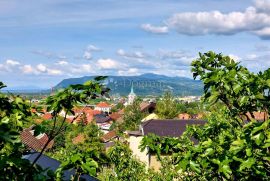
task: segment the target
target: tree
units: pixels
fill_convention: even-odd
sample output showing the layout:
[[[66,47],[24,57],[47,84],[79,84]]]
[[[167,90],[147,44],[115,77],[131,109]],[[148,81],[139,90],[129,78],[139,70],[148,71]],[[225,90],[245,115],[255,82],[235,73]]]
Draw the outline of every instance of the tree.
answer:
[[[23,126],[23,121],[27,121],[27,118],[32,116],[30,107],[24,100],[19,97],[13,96],[9,97],[1,93],[0,95],[1,107],[1,117],[0,131],[3,131],[0,137],[1,154],[0,161],[1,177],[8,180],[13,180],[19,178],[32,179],[36,176],[42,176],[40,167],[37,166],[36,163],[45,150],[49,143],[68,128],[65,123],[66,123],[67,115],[72,114],[74,115],[73,108],[79,104],[87,104],[89,100],[95,99],[99,96],[106,96],[109,89],[105,88],[101,82],[107,77],[96,77],[94,81],[89,81],[83,84],[72,85],[65,89],[61,90],[54,95],[48,97],[45,102],[48,112],[52,112],[52,127],[48,133],[48,140],[39,154],[31,164],[26,160],[22,158],[23,153],[19,150],[22,148],[22,144],[19,139],[19,134]],[[94,149],[82,154],[76,154],[79,158],[68,158],[68,162],[64,162],[60,170],[69,169],[71,165],[76,168],[79,175],[83,173],[90,174],[95,174],[96,169],[96,164],[92,164],[100,159],[100,153],[95,149]],[[35,132],[37,135],[42,129],[37,125]],[[61,118],[60,113],[64,111],[66,116],[62,117]],[[0,83],[0,89],[5,87],[3,83]],[[71,123],[79,117],[75,116]],[[62,155],[66,157],[71,155]]]
[[[143,114],[140,108],[140,101],[136,99],[133,103],[132,105],[128,105],[124,110],[124,116],[123,118],[124,122],[122,126],[123,126],[122,130],[137,130],[141,122],[139,122],[143,119],[144,115],[144,112]]]
[[[175,165],[186,174],[185,180],[267,180],[270,176],[270,159],[269,155],[270,139],[270,121],[268,116],[269,106],[270,73],[269,69],[263,72],[257,74],[249,72],[246,68],[240,65],[230,58],[221,54],[216,54],[213,52],[208,52],[203,54],[199,53],[200,57],[192,62],[192,70],[194,78],[198,77],[204,82],[204,104],[213,105],[219,104],[219,108],[209,116],[207,124],[201,127],[195,126],[189,127],[185,133],[178,139],[178,144],[169,145],[172,138],[164,138],[158,143],[154,142],[157,138],[152,140],[145,138],[142,145],[149,145],[153,152],[157,151],[160,147],[165,148],[165,151],[174,149],[173,156]],[[266,114],[264,121],[257,121],[254,115],[254,111],[264,111]],[[199,142],[196,146],[191,137],[195,138]]]
[[[177,104],[172,95],[170,92],[165,92],[165,93],[162,97],[157,103],[156,108],[156,112],[159,117],[163,119],[172,119],[176,117],[178,113],[177,108]]]
[[[27,180],[27,178],[38,179],[45,179],[44,171],[40,167],[35,165],[33,168],[28,160],[22,158],[24,148],[21,142],[20,137],[20,133],[22,130],[25,122],[28,122],[30,117],[32,116],[31,109],[28,103],[18,96],[12,95],[6,95],[0,92],[0,174],[0,180]],[[0,81],[0,90],[6,86]],[[31,168],[33,172],[27,172]]]
[[[115,146],[110,149],[108,154],[110,159],[111,159],[113,172],[108,176],[109,180],[116,180],[114,181],[123,180],[129,180],[133,181],[138,180],[148,180],[147,177],[148,176],[147,171],[144,164],[136,159],[132,156],[132,152],[127,145],[126,145],[122,143],[117,143]]]

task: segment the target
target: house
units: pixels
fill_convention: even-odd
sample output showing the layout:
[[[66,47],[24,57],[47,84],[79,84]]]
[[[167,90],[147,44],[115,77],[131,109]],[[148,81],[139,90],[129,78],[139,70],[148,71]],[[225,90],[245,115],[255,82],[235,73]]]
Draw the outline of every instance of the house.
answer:
[[[102,136],[101,139],[103,142],[108,142],[117,137],[118,137],[116,131],[112,130],[114,131],[110,131]]]
[[[98,114],[101,114],[101,111],[91,109],[90,107],[77,107],[73,109],[74,115],[70,115],[66,116],[67,122],[72,123],[78,123],[82,121],[85,123],[83,124],[88,124],[92,122],[94,120],[94,116]],[[65,112],[61,112],[60,114],[63,118],[65,116]]]
[[[94,117],[96,123],[103,132],[107,133],[107,132],[110,128],[110,127],[113,122],[113,121],[110,116],[108,116],[104,114],[98,114],[94,116]]]
[[[51,170],[54,172],[58,169],[61,163],[59,161],[49,157],[43,154],[41,156],[36,163],[37,165],[41,166],[44,170],[46,169]],[[63,175],[63,180],[71,180],[73,174],[74,176],[75,172],[75,169],[70,169],[68,170],[64,170]],[[32,163],[39,154],[38,152],[34,152],[23,156],[23,158],[28,160]],[[91,181],[98,181],[97,179],[93,177],[86,174],[82,174],[84,175],[81,175],[80,180]],[[46,173],[47,175],[47,172]]]
[[[141,102],[140,104],[140,108],[141,112],[150,113],[150,114],[154,112],[156,105],[156,103],[152,102]]]
[[[95,108],[95,110],[96,110],[106,113],[110,113],[111,112],[111,108],[112,108],[108,103],[104,102],[101,102],[97,104]]]
[[[140,143],[143,138],[143,136],[150,134],[156,134],[156,135],[164,137],[164,136],[169,137],[178,137],[182,135],[188,125],[202,125],[206,123],[206,121],[202,120],[189,120],[167,119],[152,119],[141,123],[140,130],[136,131],[127,131],[126,133],[128,136],[129,147],[133,152],[134,156],[138,158],[141,161],[145,163],[149,167],[153,168],[157,170],[161,167],[160,163],[157,159],[156,155],[152,155],[147,153],[147,150],[144,150],[142,153],[139,148]],[[196,142],[196,140],[193,141]]]
[[[34,149],[32,150],[38,151],[42,150],[45,146],[45,145],[49,139],[47,135],[48,134],[42,133],[44,134],[40,134],[37,136],[34,135],[33,125],[32,127],[24,129],[20,134],[20,136],[22,143],[28,147],[30,149]],[[52,148],[54,141],[52,140],[47,146],[45,150]]]

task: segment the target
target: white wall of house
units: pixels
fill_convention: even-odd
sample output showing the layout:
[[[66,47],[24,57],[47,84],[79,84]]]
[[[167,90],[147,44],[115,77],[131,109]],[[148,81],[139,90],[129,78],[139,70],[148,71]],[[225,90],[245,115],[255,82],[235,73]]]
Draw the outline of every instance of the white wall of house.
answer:
[[[129,146],[132,151],[134,156],[138,159],[146,164],[146,165],[148,169],[149,163],[149,155],[147,154],[147,150],[144,150],[142,153],[141,150],[139,148],[140,143],[143,138],[143,136],[131,136],[126,140],[129,142]]]

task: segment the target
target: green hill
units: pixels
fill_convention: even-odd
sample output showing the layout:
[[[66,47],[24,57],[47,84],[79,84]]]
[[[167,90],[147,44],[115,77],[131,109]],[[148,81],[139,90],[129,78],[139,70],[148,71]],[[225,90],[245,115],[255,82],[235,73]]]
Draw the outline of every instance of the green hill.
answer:
[[[203,90],[203,86],[201,81],[195,80],[189,78],[181,77],[170,77],[162,75],[154,74],[143,74],[139,76],[109,76],[107,80],[103,82],[111,89],[111,94],[119,94],[122,96],[128,95],[130,91],[131,86],[133,81],[134,92],[138,95],[144,96],[147,95],[156,95],[154,96],[160,95],[169,90],[173,92],[174,95],[201,95]],[[88,80],[92,80],[95,76],[85,76],[78,78],[73,78],[65,79],[55,86],[54,89],[64,88],[72,84],[81,84]]]

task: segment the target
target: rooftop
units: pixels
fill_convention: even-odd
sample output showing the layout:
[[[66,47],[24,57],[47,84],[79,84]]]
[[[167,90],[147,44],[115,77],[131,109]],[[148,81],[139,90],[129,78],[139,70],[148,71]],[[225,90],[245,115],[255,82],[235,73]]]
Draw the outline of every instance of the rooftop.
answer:
[[[206,123],[206,121],[202,120],[188,120],[170,119],[164,119],[166,120],[158,119],[153,119],[142,123],[142,126],[144,135],[150,134],[151,133],[155,134],[159,136],[164,136],[177,137],[181,136],[186,129],[187,125],[202,125]]]

